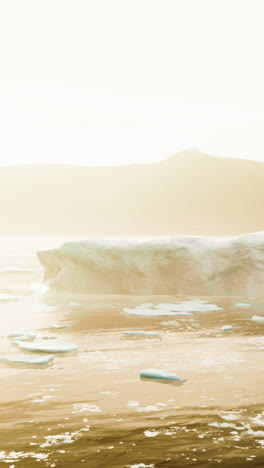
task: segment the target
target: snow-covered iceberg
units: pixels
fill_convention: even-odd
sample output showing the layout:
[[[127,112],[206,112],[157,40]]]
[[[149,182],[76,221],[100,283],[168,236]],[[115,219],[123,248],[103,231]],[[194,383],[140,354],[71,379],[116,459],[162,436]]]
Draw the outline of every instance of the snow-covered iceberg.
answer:
[[[180,385],[187,381],[182,379],[177,376],[177,375],[166,370],[162,370],[154,368],[147,368],[149,369],[144,369],[140,371],[140,376],[141,380],[150,380],[155,381],[161,383],[171,384],[176,385]]]
[[[47,284],[55,290],[59,291],[89,294],[130,294],[134,295],[153,294],[218,295],[250,296],[259,297],[263,295],[264,272],[264,233],[254,233],[235,237],[223,238],[183,236],[137,239],[100,239],[77,242],[67,243],[56,249],[38,252],[38,258],[45,270],[44,279]]]

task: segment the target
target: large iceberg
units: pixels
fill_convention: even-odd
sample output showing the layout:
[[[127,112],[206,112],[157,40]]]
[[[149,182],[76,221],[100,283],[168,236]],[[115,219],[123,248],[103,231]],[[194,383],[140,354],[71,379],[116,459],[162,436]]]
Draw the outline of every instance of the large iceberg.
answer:
[[[153,294],[216,295],[250,296],[259,297],[263,295],[264,272],[264,233],[255,233],[235,237],[223,238],[183,236],[135,239],[97,239],[63,244],[60,248],[38,252],[38,258],[45,270],[44,279],[47,284],[55,290],[59,291],[89,294],[116,294],[149,295]]]

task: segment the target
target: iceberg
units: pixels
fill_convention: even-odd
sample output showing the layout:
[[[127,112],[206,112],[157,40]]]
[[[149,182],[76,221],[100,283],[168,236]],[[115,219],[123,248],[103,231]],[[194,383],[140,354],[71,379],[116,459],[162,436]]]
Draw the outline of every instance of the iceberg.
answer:
[[[259,316],[255,315],[250,319],[255,322],[262,323],[264,324],[264,318],[263,316]]]
[[[16,343],[20,349],[28,351],[36,352],[59,353],[63,353],[74,352],[78,350],[78,347],[74,344],[62,341],[56,340],[40,340],[38,341],[25,343],[18,340]]]
[[[140,372],[140,376],[141,380],[152,380],[161,383],[171,384],[176,385],[180,385],[187,381],[183,380],[176,375],[166,370],[161,370],[153,368],[148,368],[150,369],[145,369],[141,371]]]
[[[57,292],[63,292],[87,294],[160,295],[226,296],[263,297],[264,269],[264,233],[252,233],[244,235],[224,238],[195,236],[180,236],[149,238],[119,239],[89,239],[85,241],[64,243],[61,247],[49,250],[44,250],[37,253],[39,261],[44,269],[44,280],[47,286]]]
[[[9,363],[20,364],[41,365],[46,365],[53,361],[53,360],[55,356],[53,355],[45,355],[45,356],[21,354],[22,355],[1,356],[0,358],[0,362]]]

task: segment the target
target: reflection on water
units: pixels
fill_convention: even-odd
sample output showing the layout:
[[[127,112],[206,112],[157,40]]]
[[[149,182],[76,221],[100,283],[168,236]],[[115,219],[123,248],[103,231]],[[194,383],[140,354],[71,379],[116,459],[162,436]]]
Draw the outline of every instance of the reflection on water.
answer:
[[[13,269],[20,265],[18,270],[1,275],[2,286],[0,293],[12,296],[0,302],[1,320],[0,356],[12,359],[16,356],[41,357],[48,355],[19,349],[8,335],[24,332],[24,343],[47,342],[56,350],[52,342],[60,341],[73,344],[78,348],[78,352],[53,353],[54,359],[45,365],[29,362],[0,364],[1,387],[0,408],[0,466],[23,467],[129,467],[223,466],[227,467],[264,466],[263,356],[264,342],[262,323],[250,320],[253,315],[263,316],[264,299],[216,297],[212,298],[148,297],[84,297],[78,296],[41,298],[33,284],[40,282],[41,274],[33,251],[41,246],[39,241],[16,241],[12,245],[0,242],[0,268]],[[142,303],[148,309],[158,304],[173,304],[190,299],[208,300],[223,310],[178,316],[128,315],[122,309],[135,309]],[[159,385],[158,381],[140,379],[140,371],[152,369],[171,373],[186,381],[181,385]],[[234,327],[229,331],[220,330],[226,325]],[[27,274],[21,273],[20,268],[25,268]]]

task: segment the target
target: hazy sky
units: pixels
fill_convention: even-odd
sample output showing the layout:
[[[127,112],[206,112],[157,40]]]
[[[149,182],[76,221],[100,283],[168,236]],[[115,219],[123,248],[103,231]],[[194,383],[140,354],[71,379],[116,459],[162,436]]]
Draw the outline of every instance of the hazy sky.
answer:
[[[194,147],[213,154],[264,160],[264,73],[263,56],[264,34],[264,0],[0,0],[0,164],[55,162],[59,163],[110,164],[159,160],[187,147]]]

